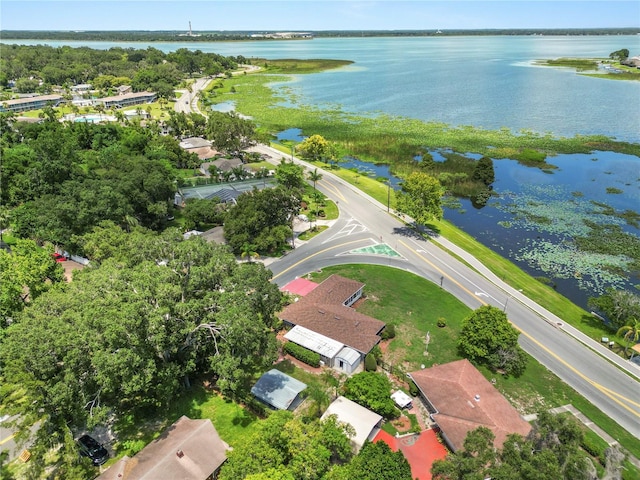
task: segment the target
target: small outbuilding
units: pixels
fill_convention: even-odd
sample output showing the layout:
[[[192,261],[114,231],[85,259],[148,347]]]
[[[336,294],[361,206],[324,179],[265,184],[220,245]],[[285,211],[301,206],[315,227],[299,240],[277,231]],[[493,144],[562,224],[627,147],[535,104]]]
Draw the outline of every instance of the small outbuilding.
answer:
[[[262,375],[256,384],[252,387],[251,392],[257,399],[268,406],[273,409],[286,410],[293,411],[302,401],[301,392],[308,388],[306,384],[283,373],[276,369],[273,369]]]
[[[391,397],[394,401],[397,407],[401,409],[406,409],[404,408],[410,409],[412,406],[412,398],[401,390],[398,390],[391,395]]]

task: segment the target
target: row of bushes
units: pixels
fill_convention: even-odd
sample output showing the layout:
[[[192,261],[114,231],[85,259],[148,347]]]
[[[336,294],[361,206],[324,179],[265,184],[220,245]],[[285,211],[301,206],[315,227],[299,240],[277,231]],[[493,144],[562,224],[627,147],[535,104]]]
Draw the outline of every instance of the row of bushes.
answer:
[[[313,367],[318,367],[320,364],[320,356],[319,354],[299,345],[292,342],[286,342],[283,347],[284,352],[291,355],[295,358]]]

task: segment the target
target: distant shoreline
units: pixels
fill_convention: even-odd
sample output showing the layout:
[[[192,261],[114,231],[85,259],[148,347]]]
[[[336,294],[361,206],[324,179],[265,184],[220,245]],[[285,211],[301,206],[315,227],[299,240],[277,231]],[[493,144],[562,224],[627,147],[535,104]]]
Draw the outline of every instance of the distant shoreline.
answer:
[[[156,41],[187,42],[255,41],[278,41],[289,40],[294,41],[311,40],[315,38],[400,37],[427,37],[470,36],[601,36],[624,35],[640,35],[640,27],[622,27],[621,28],[549,29],[452,29],[441,30],[437,29],[413,30],[332,30],[293,32],[271,31],[199,31],[188,34],[181,30],[171,31],[88,31],[0,30],[0,38],[4,43],[8,40],[81,41],[141,41],[152,42]]]

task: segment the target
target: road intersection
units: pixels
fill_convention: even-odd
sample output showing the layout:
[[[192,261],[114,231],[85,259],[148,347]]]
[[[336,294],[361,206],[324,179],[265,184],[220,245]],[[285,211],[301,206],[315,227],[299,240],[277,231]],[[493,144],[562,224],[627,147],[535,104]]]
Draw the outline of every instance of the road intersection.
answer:
[[[433,236],[427,241],[406,224],[407,220],[388,213],[386,207],[328,171],[322,171],[323,179],[317,183],[317,188],[331,198],[338,200],[340,217],[332,227],[269,265],[273,273],[273,281],[281,286],[298,277],[327,266],[350,263],[379,264],[408,271],[430,280],[455,296],[472,309],[489,304],[505,310],[511,322],[521,331],[520,345],[530,354],[633,435],[640,439],[640,369],[634,364],[622,359],[601,344],[591,339],[526,297],[526,293],[514,289],[493,274],[477,260],[442,237]],[[375,244],[386,244],[397,252],[400,256],[372,255],[363,254],[361,247]],[[283,154],[266,146],[260,146],[255,149],[278,160]],[[317,168],[300,161],[295,161],[310,169]]]

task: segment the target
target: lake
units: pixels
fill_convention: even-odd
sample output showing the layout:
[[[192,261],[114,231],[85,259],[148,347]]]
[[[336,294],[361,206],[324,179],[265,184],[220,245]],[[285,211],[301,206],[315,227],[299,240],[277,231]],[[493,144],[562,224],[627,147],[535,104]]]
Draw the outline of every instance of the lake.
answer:
[[[572,70],[535,66],[535,60],[565,57],[608,57],[610,52],[628,47],[632,55],[640,55],[640,36],[521,36],[390,38],[325,38],[306,41],[282,41],[143,43],[116,43],[120,47],[145,48],[149,45],[166,52],[187,48],[227,55],[263,58],[323,58],[353,60],[353,65],[323,73],[297,76],[287,86],[307,104],[332,107],[338,105],[345,111],[366,114],[378,112],[423,120],[493,129],[505,127],[515,132],[525,130],[562,136],[600,134],[635,143],[640,142],[640,82],[618,81],[580,76]],[[522,166],[511,160],[495,161],[496,179],[494,186],[495,195],[484,208],[477,210],[466,200],[445,209],[445,217],[482,242],[534,275],[553,279],[559,292],[585,308],[587,297],[601,294],[607,286],[632,289],[638,278],[625,279],[623,255],[605,257],[576,251],[572,239],[586,234],[585,220],[617,225],[626,233],[638,237],[638,228],[625,222],[620,216],[602,214],[604,204],[617,213],[640,210],[640,158],[606,152],[595,152],[590,155],[563,155],[547,159],[558,169],[546,172]],[[67,45],[106,49],[117,45],[111,42],[48,42],[52,46]],[[348,166],[370,171],[372,176],[386,176],[384,166],[365,165],[352,158]],[[615,269],[602,269],[602,265],[613,265]],[[29,44],[25,41],[3,42]],[[222,105],[221,110],[233,107]]]
[[[534,60],[564,57],[607,57],[613,51],[626,48],[634,55],[640,55],[640,35],[619,36],[508,36],[369,38],[319,38],[311,40],[279,41],[146,43],[142,42],[85,42],[1,41],[5,43],[68,45],[107,49],[117,45],[126,48],[146,48],[150,46],[166,52],[187,48],[227,55],[266,58],[324,58],[352,60],[354,65],[320,74],[296,76],[296,83],[287,85],[311,104],[341,105],[347,111],[363,113],[377,111],[428,121],[438,121],[453,125],[470,125],[492,129],[504,127],[517,131],[524,129],[561,136],[573,136],[577,134],[601,134],[632,142],[640,142],[640,82],[619,81],[582,77],[572,70],[534,66]]]

